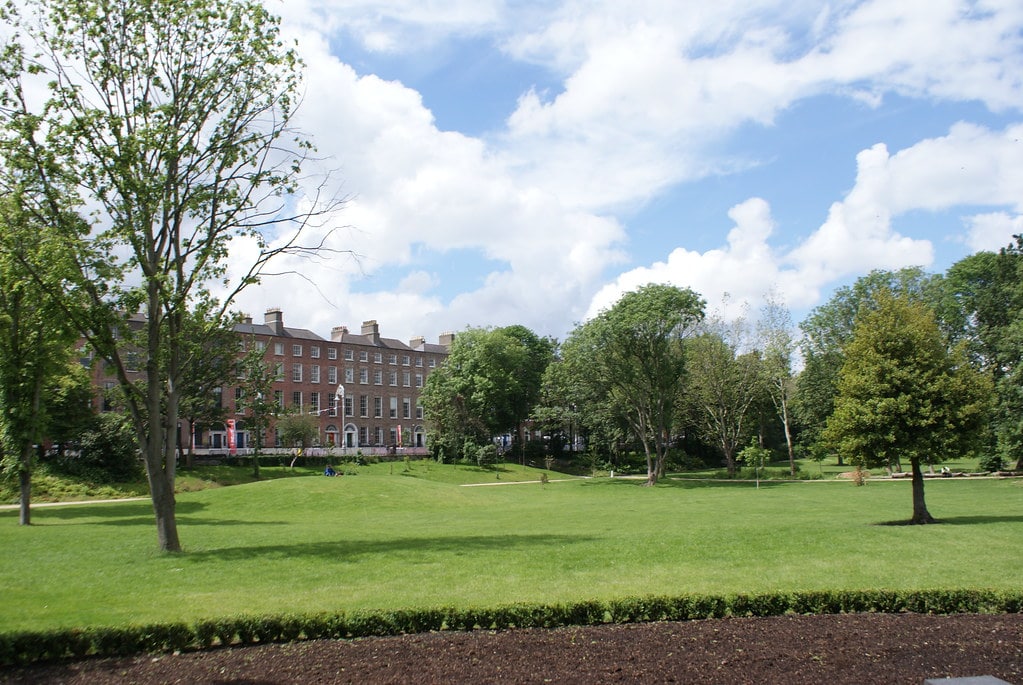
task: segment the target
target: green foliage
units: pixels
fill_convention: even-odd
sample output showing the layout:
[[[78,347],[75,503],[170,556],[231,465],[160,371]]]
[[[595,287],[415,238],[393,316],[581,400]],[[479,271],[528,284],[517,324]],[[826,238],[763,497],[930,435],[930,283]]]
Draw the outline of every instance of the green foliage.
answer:
[[[69,451],[55,460],[56,468],[65,474],[101,483],[127,482],[142,477],[142,470],[137,441],[132,427],[122,414],[104,413],[94,417],[93,425],[80,436],[77,453]]]
[[[564,371],[560,380],[565,394],[580,407],[582,421],[593,431],[611,434],[623,424],[642,445],[647,462],[648,483],[653,485],[663,473],[678,392],[686,372],[686,358],[682,342],[692,335],[696,326],[703,318],[704,301],[694,291],[661,284],[649,284],[626,294],[609,309],[574,329],[562,347]]]
[[[152,654],[235,645],[291,642],[302,639],[347,639],[421,633],[444,630],[462,631],[543,628],[664,621],[700,620],[731,617],[769,617],[789,614],[816,615],[846,613],[915,613],[938,614],[979,613],[1017,613],[1023,605],[1023,592],[956,589],[909,590],[867,590],[807,591],[756,594],[712,595],[641,596],[605,601],[586,600],[570,603],[500,605],[488,607],[411,608],[387,611],[313,614],[252,615],[198,621],[191,625],[178,623],[86,629],[58,629],[53,631],[0,633],[0,666],[22,666],[44,661],[91,657],[108,657]]]

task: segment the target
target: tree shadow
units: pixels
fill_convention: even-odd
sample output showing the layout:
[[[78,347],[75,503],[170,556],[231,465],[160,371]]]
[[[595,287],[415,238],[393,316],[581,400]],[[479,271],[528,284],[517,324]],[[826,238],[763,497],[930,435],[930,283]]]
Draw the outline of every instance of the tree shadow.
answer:
[[[344,540],[272,545],[233,547],[187,552],[183,560],[194,563],[251,560],[261,558],[289,558],[298,557],[315,558],[336,562],[350,562],[361,557],[398,554],[415,556],[434,553],[449,554],[457,557],[495,550],[521,552],[535,549],[542,554],[553,545],[571,545],[592,542],[595,538],[584,536],[548,535],[537,534],[533,535],[513,535],[398,538],[384,541],[374,540]]]
[[[755,481],[739,480],[705,479],[694,479],[665,477],[658,480],[654,488],[693,489],[744,489],[757,490],[757,485]],[[646,476],[640,477],[616,477],[612,479],[600,479],[588,480],[583,483],[584,487],[602,486],[611,485],[617,487],[646,487]],[[765,481],[760,481],[760,489],[788,485],[796,481]]]
[[[980,525],[996,523],[1023,523],[1023,515],[1018,516],[992,515],[978,515],[976,516],[965,516],[942,518],[937,518],[933,523],[923,524],[917,524],[908,519],[875,523],[871,525],[882,526],[951,525],[953,526],[962,525]]]
[[[155,516],[151,502],[147,500],[133,502],[71,505],[33,509],[32,519],[34,524],[43,525],[50,523],[66,525],[110,526],[126,527],[137,526],[154,526]],[[195,517],[207,508],[206,503],[190,501],[177,503],[175,512],[179,526],[209,526],[252,525],[254,521],[222,519],[213,519],[206,517]],[[259,525],[285,525],[285,522],[272,522],[260,521]]]

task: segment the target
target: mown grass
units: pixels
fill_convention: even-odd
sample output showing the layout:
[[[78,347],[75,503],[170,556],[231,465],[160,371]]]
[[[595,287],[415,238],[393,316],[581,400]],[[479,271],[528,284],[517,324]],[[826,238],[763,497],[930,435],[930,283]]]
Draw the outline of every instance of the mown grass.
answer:
[[[1020,544],[1023,540],[1023,488],[1018,481],[947,479],[926,482],[929,510],[945,524],[921,527],[879,525],[910,517],[909,482],[872,482],[863,488],[840,482],[740,483],[716,483],[671,479],[652,489],[630,479],[596,479],[508,484],[516,480],[538,480],[541,472],[507,464],[496,470],[422,462],[364,465],[355,476],[286,478],[179,494],[178,518],[185,554],[167,555],[156,552],[152,509],[148,501],[36,508],[31,528],[18,527],[16,512],[0,512],[0,587],[7,589],[0,607],[0,631],[193,619],[247,613],[274,613],[567,601],[655,594],[756,592],[825,589],[1015,588],[1018,583]]]

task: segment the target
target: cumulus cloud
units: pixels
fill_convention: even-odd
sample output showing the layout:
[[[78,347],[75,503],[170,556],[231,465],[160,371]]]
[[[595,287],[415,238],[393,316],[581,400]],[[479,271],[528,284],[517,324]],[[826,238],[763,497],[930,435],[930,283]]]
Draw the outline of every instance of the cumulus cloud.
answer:
[[[344,182],[331,190],[350,199],[321,231],[338,256],[316,262],[283,260],[274,270],[296,273],[245,295],[245,309],[274,304],[295,312],[287,319],[318,331],[372,317],[401,337],[479,325],[519,322],[554,335],[612,302],[620,292],[656,279],[690,286],[712,299],[728,291],[731,301],[753,300],[774,287],[792,307],[809,306],[836,280],[873,269],[932,262],[933,243],[899,225],[908,212],[971,208],[963,219],[970,247],[998,239],[996,234],[1019,225],[1022,179],[1018,124],[999,131],[964,121],[940,136],[890,154],[885,140],[859,153],[851,190],[833,202],[817,229],[797,239],[778,240],[768,202],[755,196],[730,208],[733,226],[722,246],[702,252],[689,249],[684,233],[664,247],[664,260],[614,275],[628,261],[628,226],[617,216],[688,181],[764,163],[728,145],[743,127],[772,128],[780,113],[815,95],[847,96],[879,108],[891,94],[937,102],[975,101],[1001,112],[1023,110],[1023,6],[1012,2],[848,2],[826,6],[811,1],[735,0],[684,6],[656,0],[537,3],[299,0],[278,6],[307,63],[307,90],[300,123]],[[481,38],[501,48],[506,58],[541,66],[557,80],[556,88],[524,88],[502,129],[481,138],[439,129],[420,92],[339,60],[336,44],[356,40],[364,51],[428,55],[438,44],[467,37]],[[490,272],[457,287],[451,254],[477,254]]]

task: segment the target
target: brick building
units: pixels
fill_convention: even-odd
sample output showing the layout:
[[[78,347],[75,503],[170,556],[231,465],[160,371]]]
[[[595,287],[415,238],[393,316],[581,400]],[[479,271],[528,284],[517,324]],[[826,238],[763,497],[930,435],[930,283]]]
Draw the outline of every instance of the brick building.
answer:
[[[273,399],[280,409],[318,416],[317,446],[360,451],[367,454],[385,454],[401,447],[403,454],[427,453],[426,435],[419,395],[430,372],[445,362],[454,334],[442,334],[437,344],[428,343],[422,337],[405,342],[381,336],[377,321],[366,321],[357,335],[344,326],[334,327],[328,340],[307,329],[286,327],[281,309],[269,309],[260,325],[247,318],[234,327],[240,341],[263,349],[265,362],[274,370]],[[235,449],[244,451],[255,446],[255,438],[245,423],[252,410],[246,407],[238,378],[228,380],[211,398],[224,409],[224,422],[194,426],[191,437],[182,435],[184,447],[191,441],[197,453],[226,451],[230,448],[229,434],[233,432]],[[261,444],[266,448],[283,447],[272,422]],[[113,387],[113,379],[96,377],[98,388]]]

